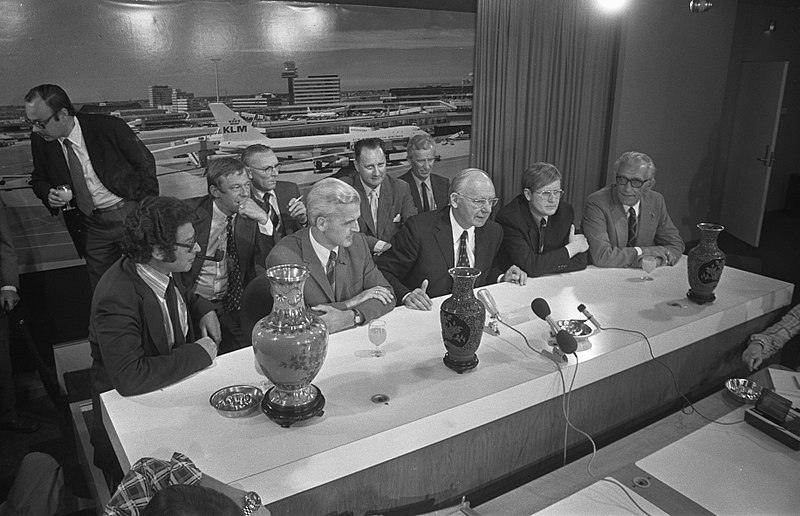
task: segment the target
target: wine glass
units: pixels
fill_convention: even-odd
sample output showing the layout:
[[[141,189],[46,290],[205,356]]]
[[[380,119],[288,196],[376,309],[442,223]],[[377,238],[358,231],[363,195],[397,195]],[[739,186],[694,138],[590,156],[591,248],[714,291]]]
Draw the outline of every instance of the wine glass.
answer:
[[[76,207],[69,205],[73,198],[73,193],[70,184],[63,184],[61,185],[55,186],[55,188],[59,197],[65,204],[62,208],[63,212],[64,211],[75,209]]]
[[[368,334],[370,342],[377,347],[378,347],[385,342],[387,336],[386,325],[385,321],[378,319],[370,321],[368,328]],[[381,357],[385,355],[384,351],[378,349],[374,349],[371,354],[372,357]]]
[[[658,262],[658,258],[654,256],[644,256],[641,260],[641,266],[644,272],[640,279],[645,281],[649,281],[654,279],[649,274],[656,269]]]

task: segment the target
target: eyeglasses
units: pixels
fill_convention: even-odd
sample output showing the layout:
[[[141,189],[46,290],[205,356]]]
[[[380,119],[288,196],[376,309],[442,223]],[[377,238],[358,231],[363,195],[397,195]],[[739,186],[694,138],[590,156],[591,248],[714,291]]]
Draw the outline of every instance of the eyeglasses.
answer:
[[[469,200],[473,205],[476,209],[480,209],[488,205],[490,208],[495,206],[499,200],[498,198],[483,198],[475,199],[456,192],[458,196]]]
[[[622,176],[616,176],[615,183],[620,186],[624,186],[629,183],[634,188],[640,188],[646,183],[650,181],[650,179],[644,180],[636,179],[632,179]]]
[[[187,243],[177,242],[174,244],[178,247],[180,247],[185,248],[190,250],[194,249],[197,244],[197,242],[195,238],[194,238],[189,242]]]
[[[254,170],[259,171],[267,175],[280,174],[280,164],[269,166],[262,168],[251,166],[248,167],[249,170]]]
[[[58,112],[54,112],[51,116],[46,119],[42,121],[26,119],[27,123],[31,124],[31,125],[39,128],[40,129],[45,129],[47,124],[49,123],[49,121],[53,119],[57,113]]]
[[[558,199],[564,194],[564,190],[559,189],[557,190],[551,190],[535,191],[533,192],[543,199],[551,199],[553,198]]]

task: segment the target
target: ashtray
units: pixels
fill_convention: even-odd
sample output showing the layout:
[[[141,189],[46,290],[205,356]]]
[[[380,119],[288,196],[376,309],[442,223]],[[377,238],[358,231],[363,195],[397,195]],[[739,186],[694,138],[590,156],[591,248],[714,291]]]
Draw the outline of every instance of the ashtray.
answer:
[[[738,378],[729,379],[725,382],[725,386],[731,394],[745,402],[753,402],[757,401],[761,393],[762,387],[754,382],[746,379]]]
[[[209,402],[217,411],[221,415],[225,417],[232,418],[246,417],[259,409],[263,396],[262,391],[257,387],[249,385],[235,385],[222,388],[211,395]]]
[[[576,340],[581,340],[586,339],[596,333],[598,329],[592,329],[584,320],[576,319],[570,320],[558,320],[556,323],[560,329],[565,330],[576,338]]]

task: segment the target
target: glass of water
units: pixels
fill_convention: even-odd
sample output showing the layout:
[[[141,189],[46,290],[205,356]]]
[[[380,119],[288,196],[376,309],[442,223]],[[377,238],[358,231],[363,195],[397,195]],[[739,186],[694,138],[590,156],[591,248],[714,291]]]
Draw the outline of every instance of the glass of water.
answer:
[[[376,346],[376,349],[372,351],[371,356],[376,358],[384,356],[385,352],[377,348],[385,342],[387,336],[386,325],[385,321],[378,319],[376,319],[369,322],[368,329],[368,335],[371,343]]]

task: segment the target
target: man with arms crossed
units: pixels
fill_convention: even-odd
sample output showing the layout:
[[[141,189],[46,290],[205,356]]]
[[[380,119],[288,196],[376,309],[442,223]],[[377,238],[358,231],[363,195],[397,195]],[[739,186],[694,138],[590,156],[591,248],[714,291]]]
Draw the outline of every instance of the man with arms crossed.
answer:
[[[614,165],[615,182],[590,195],[587,199],[582,221],[583,231],[589,243],[589,251],[593,264],[599,267],[638,267],[643,256],[655,256],[661,265],[674,265],[679,260],[684,248],[684,244],[667,211],[663,196],[651,190],[655,182],[656,169],[651,158],[643,153],[630,151],[621,155]]]
[[[409,308],[420,310],[430,310],[432,306],[431,298],[451,293],[453,280],[448,273],[449,269],[455,266],[475,267],[482,272],[475,282],[475,288],[501,281],[526,284],[527,274],[514,264],[503,274],[494,264],[503,238],[503,231],[500,225],[489,219],[493,207],[498,201],[492,181],[482,170],[470,168],[461,171],[454,178],[450,187],[449,204],[434,212],[427,212],[411,218],[395,237],[393,247],[377,259],[378,265],[391,284],[399,301]]]
[[[31,89],[25,96],[25,113],[33,128],[31,139],[31,150],[34,166],[30,181],[34,192],[54,216],[63,209],[65,222],[79,255],[85,258],[92,291],[102,275],[121,255],[119,244],[125,218],[139,200],[159,193],[155,162],[151,153],[121,118],[111,116],[92,114],[77,114],[66,92],[57,85],[43,84]],[[67,186],[71,189],[72,200],[68,205],[62,196]]]
[[[307,195],[309,227],[280,240],[267,258],[267,268],[275,265],[297,263],[305,265],[311,273],[304,286],[304,302],[311,308],[320,312],[331,333],[366,323],[391,311],[395,305],[394,291],[373,262],[367,239],[359,230],[358,220],[361,212],[359,195],[354,188],[338,179],[326,178],[315,184]]]
[[[217,344],[220,340],[219,322],[210,303],[196,295],[187,295],[179,274],[190,269],[196,254],[200,253],[191,221],[192,211],[183,201],[168,197],[151,197],[142,201],[125,221],[121,244],[124,256],[108,269],[98,284],[93,297],[89,335],[93,361],[91,374],[94,421],[91,440],[95,450],[94,462],[112,479],[119,481],[122,473],[103,426],[99,398],[102,392],[115,389],[124,397],[153,391],[182,379],[210,365],[217,355]]]
[[[428,211],[435,211],[439,208],[445,206],[448,202],[449,179],[431,172],[435,161],[436,148],[434,139],[429,134],[419,134],[410,138],[407,145],[407,151],[408,161],[411,166],[410,170],[399,177],[409,185],[414,203],[419,214]]]

